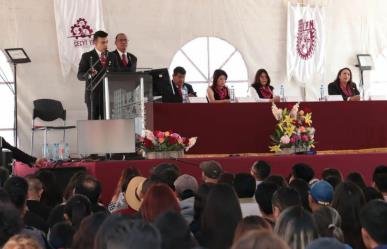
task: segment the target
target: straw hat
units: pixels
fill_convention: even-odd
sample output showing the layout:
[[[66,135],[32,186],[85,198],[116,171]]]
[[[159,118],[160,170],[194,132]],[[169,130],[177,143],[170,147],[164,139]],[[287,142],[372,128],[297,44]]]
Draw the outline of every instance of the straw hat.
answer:
[[[142,187],[143,182],[147,179],[146,178],[141,176],[137,176],[133,178],[132,178],[129,183],[125,194],[125,198],[129,206],[133,209],[137,211],[138,211],[141,205],[141,199],[140,199]]]

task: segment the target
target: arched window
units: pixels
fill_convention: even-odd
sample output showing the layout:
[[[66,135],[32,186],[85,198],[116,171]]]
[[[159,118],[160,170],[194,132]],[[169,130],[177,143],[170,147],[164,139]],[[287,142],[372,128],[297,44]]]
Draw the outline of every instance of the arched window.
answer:
[[[212,76],[215,69],[223,69],[228,73],[227,87],[234,87],[236,96],[239,97],[246,96],[248,88],[248,74],[246,64],[243,59],[241,53],[233,46],[224,40],[214,37],[199,37],[190,41],[177,51],[172,60],[169,70],[170,74],[173,74],[173,69],[177,66],[181,66],[185,68],[187,72],[186,77],[186,83],[192,84],[194,89],[200,97],[205,97],[208,86],[212,84]]]
[[[14,144],[14,85],[14,81],[13,72],[5,54],[0,50],[0,136],[4,137],[9,143]]]

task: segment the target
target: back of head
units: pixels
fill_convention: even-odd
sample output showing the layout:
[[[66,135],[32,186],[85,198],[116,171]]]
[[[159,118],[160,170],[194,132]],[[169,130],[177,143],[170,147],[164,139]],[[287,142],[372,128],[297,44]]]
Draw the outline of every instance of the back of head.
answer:
[[[297,191],[301,199],[302,204],[303,206],[306,210],[310,210],[308,198],[310,187],[309,189],[309,185],[305,180],[297,178],[290,182],[289,187]]]
[[[152,222],[161,214],[168,211],[180,212],[180,208],[176,197],[174,193],[168,185],[164,184],[156,184],[151,186],[144,197],[143,201],[140,208],[142,216],[146,221]]]
[[[271,171],[271,167],[266,161],[261,160],[254,162],[254,164],[252,166],[252,172],[257,180],[263,181],[270,175]]]
[[[300,196],[297,191],[288,187],[282,187],[277,190],[273,195],[272,202],[272,206],[275,207],[279,208],[281,212],[287,208],[289,207],[296,206],[302,206],[301,200]]]
[[[272,206],[272,197],[279,187],[275,184],[270,182],[264,182],[260,184],[259,184],[256,190],[255,195],[256,202],[257,202],[261,212],[267,215],[269,215],[273,213]]]
[[[73,240],[72,249],[77,249],[94,248],[94,240],[98,231],[102,224],[108,216],[107,213],[103,212],[97,212],[83,219],[78,230],[74,235]]]
[[[293,249],[305,249],[308,244],[312,241],[318,237],[318,232],[315,224],[311,214],[299,206],[295,206],[289,208],[282,212],[275,226],[274,230],[280,237],[286,241],[289,246]]]
[[[367,204],[369,201],[377,199],[384,200],[383,194],[379,192],[379,191],[372,187],[367,187],[363,190]]]
[[[248,216],[244,218],[239,222],[235,231],[234,240],[234,242],[238,241],[241,237],[250,232],[255,231],[266,231],[264,230],[272,231],[272,227],[271,226],[264,218],[257,216]]]
[[[190,230],[186,221],[180,214],[173,212],[167,212],[160,215],[156,220],[154,224],[160,232],[162,240],[162,249],[187,249],[192,248],[193,244],[194,244],[190,233]]]
[[[14,235],[19,233],[22,230],[23,226],[23,221],[20,214],[20,211],[15,208],[11,203],[0,203],[0,249],[8,239]]]
[[[74,194],[74,190],[76,186],[81,180],[87,176],[87,173],[84,171],[80,171],[73,174],[65,188],[63,194],[63,199],[66,200],[70,199],[73,194]]]
[[[180,170],[178,166],[174,164],[164,163],[163,163],[154,167],[151,172],[151,178],[159,181],[166,184],[173,190],[175,190],[174,181],[178,178],[180,174]]]
[[[239,201],[234,190],[229,185],[223,184],[216,184],[211,190],[208,196],[206,205],[202,215],[202,231],[209,239],[207,247],[212,248],[227,248],[231,246],[236,226],[242,218],[242,215]]]
[[[327,168],[323,170],[322,175],[322,179],[328,182],[332,185],[333,188],[337,188],[335,187],[342,182],[342,175],[340,171],[336,169],[332,168]]]
[[[104,221],[99,230],[95,238],[95,249],[109,249],[113,248],[118,249],[161,249],[161,237],[159,231],[151,224],[141,220],[131,220],[129,217],[120,215],[111,215]]]
[[[336,239],[332,238],[318,238],[310,243],[307,247],[307,249],[327,249],[325,248],[334,249],[343,249],[348,248],[347,246]]]
[[[4,190],[8,193],[11,200],[14,205],[19,209],[23,209],[25,206],[27,196],[28,188],[28,184],[26,180],[24,178],[16,176],[13,176],[6,181],[4,185]]]
[[[288,245],[279,237],[275,234],[271,232],[267,231],[261,231],[259,232],[250,232],[245,235],[242,237],[237,241],[236,241],[232,247],[232,249],[247,249],[245,248],[252,249],[290,249]]]
[[[383,193],[387,195],[387,173],[379,173],[381,174],[377,174],[374,179],[376,188],[382,193]]]
[[[28,235],[16,235],[9,239],[9,241],[4,245],[3,249],[42,249],[41,246],[35,239]]]
[[[98,202],[99,197],[101,193],[101,186],[98,180],[92,176],[88,175],[84,177],[79,181],[78,181],[75,187],[74,193],[86,196],[90,201],[92,205],[96,205]]]
[[[344,242],[344,238],[343,233],[341,229],[341,219],[340,215],[336,210],[331,207],[326,206],[320,208],[313,212],[313,218],[315,222],[320,236],[323,237],[333,237],[342,242]]]
[[[352,172],[348,174],[346,180],[347,181],[351,182],[355,184],[362,189],[366,188],[366,185],[364,181],[363,177],[360,173],[356,172]]]
[[[372,200],[362,208],[360,215],[361,225],[367,232],[372,239],[379,245],[386,245],[387,243],[387,202],[380,200]]]
[[[51,171],[47,169],[39,169],[41,170],[37,171],[35,175],[37,176],[43,185],[44,192],[43,193],[41,198],[41,202],[48,206],[53,207],[62,202],[62,195],[58,187],[58,186],[55,174]]]
[[[121,184],[120,188],[121,192],[126,192],[126,189],[131,179],[136,176],[140,176],[140,173],[137,168],[132,167],[128,167],[123,170],[122,171],[120,182]]]
[[[92,210],[91,209],[91,204],[87,197],[77,194],[70,198],[70,200],[65,204],[64,209],[64,214],[67,215],[68,222],[69,220],[76,231],[84,218],[91,214]]]
[[[205,183],[200,185],[197,193],[195,197],[194,206],[194,220],[199,221],[205,206],[207,202],[209,191],[216,185],[208,183]]]
[[[215,180],[219,180],[221,176],[223,173],[223,169],[220,163],[216,161],[212,160],[210,161],[205,161],[200,164],[200,167],[203,171],[204,176],[205,176],[208,178]]]
[[[198,183],[196,179],[192,176],[187,174],[183,174],[176,179],[174,183],[175,188],[175,192],[181,197],[183,196],[185,192],[189,191],[193,194],[197,193],[198,189]]]
[[[381,166],[377,166],[374,170],[372,178],[373,182],[375,182],[375,177],[379,174],[386,174],[387,172],[387,166],[385,165],[379,165]]]
[[[39,178],[34,175],[28,175],[30,176],[26,176],[25,178],[28,184],[28,192],[31,193],[38,195],[43,191],[43,185],[40,180]]]
[[[219,177],[218,183],[222,183],[227,184],[231,186],[233,186],[234,182],[235,175],[233,173],[227,172],[223,172],[225,173],[221,174],[220,179]]]
[[[66,222],[61,222],[56,224],[50,229],[50,231],[48,241],[54,249],[67,248],[71,248],[72,244],[73,236],[75,231],[74,230],[70,223]]]
[[[251,174],[245,173],[239,173],[235,175],[234,182],[234,188],[239,198],[249,198],[253,197],[256,189],[256,182],[254,178]]]
[[[279,187],[284,187],[288,186],[288,185],[285,179],[284,178],[284,177],[277,175],[272,175],[268,177],[265,181],[266,182],[270,182],[275,184]]]
[[[302,163],[297,163],[299,164],[295,164],[292,168],[292,174],[293,178],[300,178],[304,180],[308,183],[313,179],[314,175],[314,171],[309,165]]]

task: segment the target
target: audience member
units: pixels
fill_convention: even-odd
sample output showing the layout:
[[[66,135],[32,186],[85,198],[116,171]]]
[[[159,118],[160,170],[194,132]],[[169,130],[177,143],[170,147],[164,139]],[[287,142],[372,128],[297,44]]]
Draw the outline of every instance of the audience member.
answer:
[[[369,249],[387,249],[387,204],[385,201],[377,200],[373,200],[364,206],[361,211],[360,215],[361,227],[362,227],[361,232],[362,237],[366,248]]]
[[[323,249],[327,248],[332,249],[346,249],[350,248],[348,247],[347,246],[336,239],[334,238],[318,238],[310,243],[306,248],[307,249]]]
[[[281,187],[283,188],[279,188],[273,195],[272,200],[273,215],[274,221],[277,221],[281,213],[287,208],[294,206],[301,206],[302,208],[302,203],[299,195],[297,191],[293,189],[286,187]]]
[[[42,249],[42,248],[39,244],[33,237],[26,235],[16,235],[12,237],[8,240],[8,242],[4,245],[3,249]]]
[[[216,184],[205,183],[201,185],[200,184],[198,191],[198,192],[195,197],[194,204],[194,218],[190,225],[190,228],[192,232],[195,236],[196,238],[197,233],[200,231],[202,218],[202,214],[205,206],[206,206],[208,195],[211,190],[215,185]]]
[[[379,191],[372,187],[367,187],[364,189],[363,190],[365,197],[367,203],[371,201],[372,200],[376,199],[385,200],[383,196]]]
[[[50,231],[48,238],[48,240],[50,244],[53,249],[70,248],[71,248],[73,239],[74,231],[75,233],[73,226],[68,222],[60,222],[56,224],[55,224]]]
[[[317,182],[311,187],[308,199],[309,199],[309,207],[310,205],[312,211],[314,212],[320,208],[320,207],[329,206],[333,200],[333,196],[334,190],[331,184],[330,184],[326,181],[322,180]]]
[[[248,216],[244,218],[238,223],[238,224],[235,231],[234,239],[234,243],[236,242],[247,233],[254,231],[258,232],[259,231],[266,231],[264,230],[272,231],[272,227],[264,218],[257,216]]]
[[[225,172],[220,176],[220,178],[218,182],[219,183],[227,184],[231,186],[233,186],[234,182],[235,175],[233,173]]]
[[[186,220],[189,225],[193,220],[194,214],[194,206],[195,196],[198,190],[198,184],[196,179],[192,176],[185,174],[183,174],[177,178],[174,184],[175,188],[175,191],[179,199],[179,205],[181,210],[181,214]]]
[[[387,201],[387,173],[380,173],[375,175],[374,180],[376,189],[382,194],[385,201]]]
[[[70,200],[65,204],[64,209],[64,219],[70,223],[76,232],[79,227],[83,219],[92,213],[92,206],[88,198],[85,196],[78,194],[77,194],[70,198]]]
[[[341,183],[343,178],[342,175],[342,174],[339,170],[332,168],[327,168],[322,171],[322,179],[330,183],[333,187],[335,189],[337,185]]]
[[[283,176],[276,175],[272,175],[268,177],[265,181],[266,182],[270,182],[275,184],[279,187],[287,187],[288,185],[288,184]]]
[[[359,188],[364,189],[367,187],[364,181],[363,177],[360,173],[356,172],[352,172],[348,174],[345,181],[355,183]]]
[[[200,168],[202,169],[202,178],[205,183],[214,183],[214,184],[218,183],[220,178],[223,173],[223,169],[219,162],[215,161],[205,161],[200,164]]]
[[[297,163],[292,167],[292,171],[290,176],[289,183],[294,179],[298,178],[302,179],[308,183],[309,185],[310,181],[314,178],[314,170],[308,165],[304,163]]]
[[[288,245],[280,238],[275,234],[271,232],[267,231],[262,231],[258,232],[251,232],[242,237],[237,241],[236,241],[231,249],[290,249]]]
[[[40,202],[41,198],[43,192],[44,192],[42,183],[41,182],[35,175],[30,175],[25,177],[27,181],[28,185],[27,204],[28,210],[40,216],[42,219],[47,220],[49,215],[51,211],[51,208]]]
[[[43,185],[43,190],[44,190],[41,197],[41,203],[51,208],[52,208],[61,203],[62,203],[63,199],[62,198],[62,194],[57,183],[57,180],[55,174],[51,171],[47,169],[40,169],[40,170],[36,172],[36,175],[39,179]]]
[[[309,185],[305,180],[298,178],[293,180],[292,181],[289,185],[289,187],[297,191],[301,199],[302,205],[306,210],[311,211],[311,208],[309,204],[309,193],[310,189]]]
[[[256,183],[255,179],[251,174],[247,173],[239,173],[235,175],[234,184],[234,188],[238,196],[242,212],[242,217],[246,217],[252,215],[261,215],[257,203],[254,198],[254,196],[256,188]]]
[[[151,170],[151,179],[153,179],[161,182],[167,184],[174,192],[175,188],[174,183],[177,178],[178,178],[180,174],[180,170],[178,166],[174,164],[165,163],[161,163],[155,167]]]
[[[8,241],[8,239],[17,234],[21,232],[23,228],[23,221],[20,214],[20,211],[15,208],[11,203],[2,203],[4,202],[0,203],[0,248],[2,248],[4,244]]]
[[[255,162],[254,162],[251,168],[250,173],[255,179],[256,180],[256,184],[257,186],[266,179],[270,175],[271,171],[271,167],[266,161],[260,160]]]
[[[133,214],[139,211],[143,198],[145,194],[143,190],[144,190],[145,184],[148,180],[145,178],[141,176],[137,176],[132,178],[127,187],[125,195],[126,202],[128,203],[128,208],[123,210],[119,210],[118,212],[120,213]]]
[[[272,199],[274,194],[278,189],[279,188],[276,184],[269,182],[265,181],[258,185],[258,186],[255,193],[255,199],[258,205],[263,218],[264,218],[273,228],[275,223],[273,214],[273,210]]]
[[[313,212],[313,218],[316,224],[318,231],[319,235],[322,237],[332,237],[342,242],[344,242],[344,237],[343,232],[341,228],[342,223],[340,215],[334,208],[327,206],[323,206]]]
[[[91,215],[85,218],[84,218],[79,227],[78,232],[77,230],[73,237],[73,241],[71,249],[86,249],[88,248],[93,249],[94,247],[94,243],[96,235],[98,231],[102,224],[108,216],[109,215],[105,212],[99,212]]]

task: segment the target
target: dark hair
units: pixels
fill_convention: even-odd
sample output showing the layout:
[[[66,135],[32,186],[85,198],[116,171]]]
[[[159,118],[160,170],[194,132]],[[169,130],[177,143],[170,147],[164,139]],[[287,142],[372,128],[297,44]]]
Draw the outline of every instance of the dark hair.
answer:
[[[378,190],[383,193],[387,192],[387,173],[380,173],[382,174],[377,174],[375,177],[375,184]]]
[[[23,209],[25,207],[26,203],[28,189],[28,185],[27,181],[23,178],[18,176],[13,176],[6,181],[4,185],[4,190],[8,193],[11,200],[15,207],[19,209]]]
[[[296,163],[292,168],[292,174],[294,178],[299,178],[305,180],[309,185],[309,182],[313,179],[314,175],[314,170],[308,165],[304,163]]]
[[[333,187],[333,188],[337,188],[335,187],[342,182],[342,176],[339,170],[332,168],[327,168],[322,171],[322,176],[323,180],[324,180],[330,183]]]
[[[5,182],[9,177],[9,172],[6,168],[2,167],[0,167],[0,187],[3,187]],[[1,154],[1,150],[0,152]]]
[[[93,36],[93,41],[95,41],[99,38],[106,38],[108,35],[109,34],[104,31],[100,30],[98,31],[96,31]]]
[[[253,197],[256,189],[256,183],[254,178],[251,174],[247,173],[237,173],[235,177],[233,185],[238,197],[241,198],[246,198]]]
[[[119,181],[121,185],[119,186],[121,191],[125,193],[128,185],[131,179],[135,177],[135,176],[139,176],[141,175],[137,168],[133,167],[129,167],[124,169],[123,168],[121,175],[120,181]]]
[[[180,214],[173,212],[167,212],[160,215],[156,220],[154,224],[160,232],[162,240],[162,249],[189,249],[193,247],[194,243],[191,236],[189,228],[186,221]]]
[[[2,188],[0,188],[0,204],[12,204],[12,202],[8,193],[9,192],[7,192]]]
[[[309,185],[305,180],[298,178],[296,178],[289,184],[290,188],[291,188],[297,191],[301,199],[302,205],[306,210],[311,211],[311,209],[309,205],[309,189],[310,191]]]
[[[333,237],[339,240],[339,241],[344,242],[344,237],[343,232],[341,229],[341,223],[342,223],[340,214],[333,208],[327,206],[323,206],[313,212],[313,218],[315,222],[320,236],[323,237]]]
[[[175,67],[173,71],[173,74],[174,76],[178,74],[185,75],[186,75],[186,71],[183,67],[179,66],[177,67]]]
[[[284,187],[288,186],[288,185],[285,179],[284,178],[284,177],[277,175],[272,175],[268,177],[267,177],[265,181],[268,182],[274,183],[275,184],[279,187]]]
[[[172,163],[161,163],[153,168],[151,172],[151,179],[154,180],[167,184],[172,190],[175,190],[174,182],[180,175],[180,170],[178,166]]]
[[[64,209],[64,214],[67,214],[70,221],[75,230],[77,230],[83,219],[92,213],[91,206],[90,202],[87,197],[79,194],[77,194],[70,198],[70,200],[65,204]]]
[[[9,203],[5,204],[6,203],[0,203],[0,248],[14,235],[19,233],[22,230],[23,226],[23,221],[20,214],[20,211],[16,209],[13,205]]]
[[[384,245],[387,244],[387,202],[380,200],[372,200],[361,209],[360,216],[361,225],[368,233],[375,242],[380,245]]]
[[[363,177],[360,173],[356,172],[352,172],[348,174],[346,178],[346,181],[351,182],[355,184],[362,189],[366,188],[366,185],[364,181]]]
[[[381,166],[377,166],[374,170],[372,178],[372,179],[375,183],[376,177],[379,174],[386,174],[387,172],[387,166],[383,165],[379,165]]]
[[[41,198],[41,203],[42,203],[50,207],[54,207],[62,202],[62,194],[57,183],[57,180],[55,174],[51,171],[47,169],[42,169],[38,171],[35,174],[39,179],[42,182],[44,191],[43,192]]]
[[[230,173],[229,172],[225,173],[221,174],[221,175],[218,182],[219,183],[230,184],[228,185],[233,186],[235,177],[233,173]]]
[[[239,222],[235,231],[234,240],[234,242],[238,241],[241,237],[249,232],[254,231],[259,231],[266,230],[270,231],[272,230],[272,226],[263,218],[258,216],[248,216],[244,218]]]
[[[301,198],[300,197],[299,193],[295,190],[288,187],[282,187],[277,190],[273,195],[272,202],[272,206],[274,207],[278,207],[281,212],[285,210],[286,208],[294,206],[302,206]]]
[[[198,191],[195,197],[194,204],[194,221],[200,224],[201,220],[201,216],[205,206],[206,206],[207,200],[209,198],[207,198],[210,191],[215,185],[211,183],[205,183],[201,185],[200,185],[198,189]]]
[[[272,197],[279,187],[279,186],[271,182],[262,182],[262,183],[258,185],[255,194],[255,198],[261,212],[265,214],[269,215],[273,213],[272,206]]]
[[[228,76],[226,72],[224,70],[220,69],[216,69],[213,74],[213,82],[212,87],[215,87],[217,84],[217,80],[220,78],[218,77],[225,76],[227,80]]]
[[[303,249],[312,241],[318,237],[318,231],[311,214],[300,206],[295,206],[289,208],[282,212],[275,226],[274,231],[293,249]]]
[[[271,171],[271,167],[266,161],[260,160],[253,163],[255,164],[252,165],[252,169],[255,176],[258,180],[264,180],[270,175]]]
[[[201,230],[204,236],[204,246],[210,249],[224,249],[229,248],[232,244],[235,231],[237,225],[242,218],[242,215],[239,201],[234,190],[229,185],[223,184],[216,184],[209,193],[206,205],[203,211],[202,218]]]
[[[255,77],[254,83],[251,85],[255,86],[259,86],[258,87],[262,86],[262,84],[260,80],[260,76],[264,73],[266,74],[267,78],[267,86],[271,86],[270,85],[271,80],[268,73],[265,69],[260,69],[258,70],[257,71]]]
[[[340,69],[334,82],[334,83],[339,84],[340,82],[340,78],[339,78],[341,74],[344,70],[348,70],[350,73],[350,78],[348,83],[350,87],[353,83],[354,84],[352,80],[352,72],[349,68],[345,67],[345,68]]]
[[[98,231],[102,224],[108,216],[108,214],[104,212],[97,212],[83,219],[83,220],[80,225],[78,230],[74,235],[73,240],[72,249],[77,249],[94,248],[94,243],[95,237]]]
[[[83,177],[76,183],[74,193],[86,196],[88,198],[92,205],[96,205],[98,202],[99,197],[101,193],[101,186],[98,180],[92,176],[91,175],[87,175]]]
[[[379,192],[379,191],[372,187],[367,187],[364,189],[363,190],[365,197],[367,203],[371,201],[371,200],[378,199],[384,200],[383,194]]]
[[[74,193],[74,189],[77,183],[83,179],[87,174],[85,171],[79,171],[75,173],[74,173],[67,184],[64,190],[63,194],[63,198],[65,201],[70,199],[73,195]]]
[[[363,248],[364,246],[361,239],[361,227],[359,218],[361,209],[365,203],[365,198],[363,193],[361,189],[356,185],[350,182],[343,182],[337,186],[334,193],[334,197],[332,203],[332,207],[336,209],[339,213],[342,219],[342,228],[344,235],[344,239],[346,243],[352,246],[352,248]]]
[[[251,232],[242,237],[237,241],[236,241],[231,249],[247,249],[245,248],[254,249],[289,249],[290,247],[277,235],[269,231],[260,231],[258,232]]]
[[[71,248],[74,232],[75,232],[73,227],[67,222],[62,222],[55,224],[50,230],[49,236],[48,240],[53,249],[66,248]]]
[[[131,220],[129,217],[121,215],[111,215],[104,221],[97,233],[95,240],[95,244],[94,249],[107,249],[111,248],[132,249],[161,249],[161,237],[159,232],[155,226],[142,220]]]

